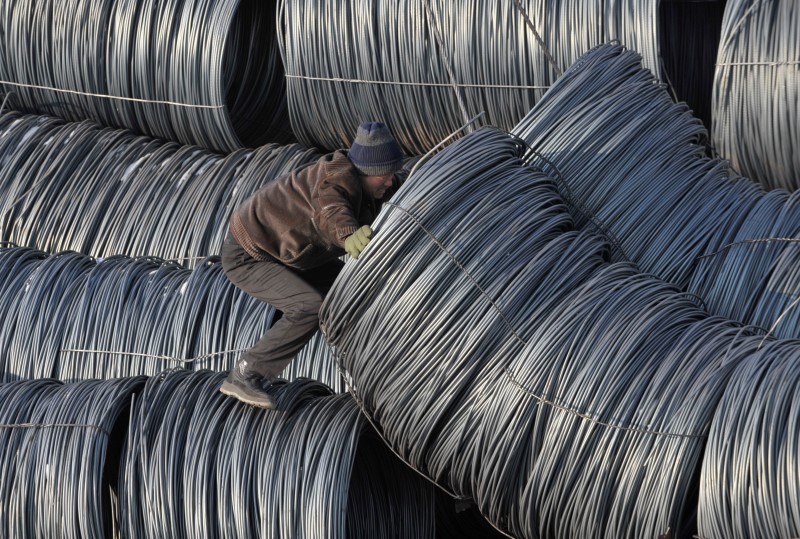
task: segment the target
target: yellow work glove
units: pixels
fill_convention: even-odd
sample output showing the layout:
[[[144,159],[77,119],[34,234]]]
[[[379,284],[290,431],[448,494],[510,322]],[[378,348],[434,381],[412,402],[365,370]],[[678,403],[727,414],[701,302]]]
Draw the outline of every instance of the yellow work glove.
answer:
[[[369,225],[364,225],[351,235],[345,239],[344,246],[346,251],[352,258],[357,259],[370,240],[372,234],[372,230]]]

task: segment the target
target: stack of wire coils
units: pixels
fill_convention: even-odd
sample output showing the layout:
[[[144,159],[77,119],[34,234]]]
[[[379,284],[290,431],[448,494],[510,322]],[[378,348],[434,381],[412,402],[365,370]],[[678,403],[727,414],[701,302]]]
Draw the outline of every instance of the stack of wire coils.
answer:
[[[181,537],[192,538],[241,537],[349,537],[408,538],[433,537],[434,517],[433,487],[393,457],[375,436],[350,395],[332,395],[326,386],[309,380],[280,385],[275,392],[286,413],[266,413],[222,396],[217,390],[224,373],[166,371],[155,377],[83,381],[65,385],[51,380],[20,381],[0,385],[0,490],[4,510],[0,512],[0,534],[4,537]]]
[[[0,497],[3,509],[0,513],[0,534],[4,537],[112,537],[109,521],[111,501],[114,496],[108,474],[115,473],[119,466],[114,457],[114,443],[118,454],[120,440],[125,437],[124,422],[132,394],[142,389],[143,377],[115,380],[93,380],[65,385],[52,380],[34,380],[0,384]]]
[[[348,145],[359,120],[385,119],[409,152],[427,150],[480,111],[501,127],[515,131],[479,130],[434,157],[416,173],[375,224],[377,234],[358,262],[349,263],[324,306],[323,324],[338,353],[338,369],[319,334],[305,349],[317,371],[307,371],[302,354],[287,377],[313,376],[339,391],[345,377],[357,401],[305,379],[273,386],[282,413],[255,411],[217,393],[226,368],[270,325],[274,312],[228,284],[216,257],[229,213],[259,185],[317,156],[299,147],[239,148],[266,131],[277,141],[286,134],[285,110],[263,116],[253,100],[268,91],[260,61],[275,63],[274,30],[257,35],[274,4],[218,1],[25,2],[0,4],[0,25],[8,44],[0,55],[0,82],[14,107],[95,120],[233,153],[227,157],[106,128],[10,113],[0,117],[1,188],[13,195],[0,202],[2,240],[62,252],[50,256],[28,248],[0,250],[0,350],[6,384],[0,387],[0,433],[6,443],[0,534],[78,536],[424,536],[434,534],[430,508],[469,498],[496,527],[520,537],[792,537],[800,534],[796,464],[800,387],[798,343],[774,338],[798,337],[797,203],[785,190],[766,192],[731,171],[727,163],[703,156],[707,133],[684,105],[672,102],[659,52],[659,3],[516,0],[457,5],[445,0],[422,0],[417,4],[282,0],[277,19],[289,79],[292,122],[302,141],[330,149]],[[771,73],[790,112],[797,11],[788,4],[731,3],[718,69],[738,74]],[[383,448],[354,447],[367,429],[359,405],[396,453],[447,491],[441,504]],[[757,146],[779,154],[793,136],[789,122],[771,122]],[[754,29],[778,15],[780,54],[763,44]],[[124,377],[115,381],[13,382],[18,377]],[[582,51],[611,37],[640,50],[643,58],[617,44]],[[38,500],[62,513],[81,507],[62,520],[38,510]],[[250,42],[274,44],[251,64]],[[730,49],[751,40],[747,59],[733,58]],[[106,25],[128,38],[111,42],[103,32]],[[397,501],[383,487],[386,478],[397,481]],[[120,418],[131,417],[126,438]]]
[[[279,8],[282,55],[285,63],[291,124],[300,142],[332,150],[350,142],[360,121],[381,118],[388,123],[407,153],[422,154],[482,111],[488,123],[510,130],[566,68],[591,47],[615,39],[641,52],[647,66],[661,78],[662,66],[659,35],[661,28],[659,2],[636,0],[617,2],[587,2],[583,0],[506,0],[465,3],[453,0],[386,1],[348,0],[341,2],[310,0],[282,0]],[[702,57],[694,56],[680,69],[702,71],[691,62],[707,65]],[[717,51],[713,33],[699,42],[705,50]],[[706,31],[701,18],[689,18],[688,25]],[[698,93],[711,92],[707,84]],[[710,101],[710,97],[703,96],[697,100]],[[679,29],[686,34],[686,23]]]
[[[314,381],[299,381],[276,388],[276,395],[283,413],[266,413],[227,398],[216,391],[225,375],[216,373],[176,371],[151,380],[132,408],[129,441],[120,460],[123,464],[119,477],[120,513],[125,523],[123,537],[431,537],[433,522],[433,487],[401,464],[375,436],[349,395],[332,396],[326,387]]]
[[[620,46],[604,45],[588,53],[565,73],[514,130],[530,147],[530,161],[553,175],[579,226],[602,231],[612,242],[616,259],[633,261],[642,269],[701,297],[709,312],[758,326],[779,337],[800,337],[796,292],[800,287],[800,273],[794,270],[800,231],[800,209],[794,195],[778,190],[768,193],[747,179],[733,174],[727,162],[704,157],[701,144],[706,132],[683,104],[676,104],[641,65],[639,55]]]
[[[28,248],[0,248],[0,301],[3,307],[0,313],[0,379],[6,382],[26,378],[54,378],[65,380],[153,375],[170,368],[225,370],[232,368],[239,356],[269,328],[275,316],[275,308],[236,289],[227,279],[217,258],[208,259],[193,270],[160,259],[116,256],[97,261],[87,255],[71,252],[50,255]],[[324,341],[317,335],[282,375],[289,380],[306,377],[322,381],[339,393],[344,390],[343,381]]]
[[[258,0],[199,0],[188,2],[177,0],[102,0],[94,3],[77,0],[5,0],[0,3],[0,84],[13,109],[53,115],[72,121],[91,119],[108,126],[127,127],[142,134],[226,152],[269,142],[287,143],[295,138],[287,126],[285,82],[276,39],[275,2]]]
[[[218,255],[227,230],[227,220],[233,209],[264,184],[319,157],[319,153],[298,145],[267,144],[255,150],[241,150],[222,156],[194,146],[185,146],[134,135],[130,131],[98,126],[91,122],[67,123],[45,116],[22,115],[12,112],[0,116],[0,188],[5,195],[0,201],[0,240],[54,252],[72,250],[97,256],[123,254],[133,256],[152,256],[179,261],[190,266],[210,255]]]
[[[744,446],[755,452],[746,463],[762,463],[771,455],[793,455],[797,446],[796,428],[787,437],[778,433],[800,420],[800,410],[787,407],[800,389],[798,343],[767,338],[758,329],[704,313],[693,297],[627,263],[609,260],[610,245],[595,231],[577,231],[556,188],[556,182],[523,162],[528,149],[523,141],[496,130],[478,130],[432,158],[404,186],[375,224],[376,235],[356,263],[348,263],[322,308],[322,327],[335,348],[361,406],[379,427],[383,437],[410,465],[457,495],[473,498],[490,522],[518,537],[684,537],[694,533],[699,494],[705,512],[701,536],[715,527],[744,521],[749,529],[798,531],[791,503],[799,494],[791,457],[742,473],[761,490],[760,503],[736,503],[750,485],[701,483],[700,475],[725,474]],[[735,420],[759,426],[758,432],[729,430]],[[771,392],[781,396],[754,409],[752,401]],[[723,491],[731,502],[723,509],[715,498]],[[714,436],[727,436],[725,445],[706,444]],[[381,339],[374,338],[375,327],[381,327]],[[753,379],[752,368],[765,374]]]

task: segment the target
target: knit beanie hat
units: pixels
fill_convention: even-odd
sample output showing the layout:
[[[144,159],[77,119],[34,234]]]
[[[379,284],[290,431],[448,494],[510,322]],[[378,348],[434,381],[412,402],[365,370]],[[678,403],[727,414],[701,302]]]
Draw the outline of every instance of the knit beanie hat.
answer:
[[[392,174],[402,167],[403,153],[387,126],[379,122],[367,122],[361,124],[358,128],[356,137],[348,153],[349,159],[361,173],[367,176],[378,176]]]

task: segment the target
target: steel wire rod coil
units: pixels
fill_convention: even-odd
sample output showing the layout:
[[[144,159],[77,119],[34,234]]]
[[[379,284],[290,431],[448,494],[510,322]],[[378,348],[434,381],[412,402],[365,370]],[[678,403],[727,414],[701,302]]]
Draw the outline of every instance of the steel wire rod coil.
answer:
[[[705,158],[700,144],[707,133],[684,105],[676,104],[641,65],[639,55],[614,44],[596,47],[571,66],[514,130],[532,149],[531,162],[555,176],[579,226],[602,231],[614,240],[616,259],[628,259],[644,270],[700,296],[712,313],[770,329],[774,328],[780,337],[800,337],[795,312],[785,315],[800,289],[800,277],[787,262],[797,257],[794,239],[800,238],[800,208],[784,190],[768,195],[757,185],[731,172],[727,162]],[[765,240],[748,248],[729,249],[731,242],[750,243]],[[730,272],[730,267],[741,268],[741,273]]]
[[[17,326],[17,318],[16,313],[30,288],[25,286],[29,278],[41,265],[43,260],[47,259],[47,254],[43,252],[29,249],[7,249],[0,249],[0,265],[4,269],[0,274],[0,302],[4,307],[0,312],[1,323],[0,328],[0,360],[5,361],[11,352],[11,344],[16,334]]]
[[[0,317],[0,380],[10,381],[22,378],[55,378],[66,380],[154,375],[168,368],[227,370],[234,366],[242,351],[252,345],[272,324],[275,308],[236,289],[225,276],[218,258],[210,258],[193,270],[160,259],[117,256],[99,260],[73,252],[50,255],[28,248],[0,248],[0,297],[3,307]],[[322,381],[341,393],[344,384],[324,340],[317,335],[283,374],[286,379],[308,377]]]
[[[699,536],[704,539],[764,537],[787,538],[800,536],[800,483],[796,480],[800,473],[797,456],[800,452],[800,348],[795,340],[792,346],[784,346],[782,342],[767,343],[749,360],[739,365],[723,396],[712,424],[702,470],[698,515]]]
[[[206,372],[170,371],[151,379],[133,406],[127,444],[123,451],[119,477],[121,537],[377,537],[433,537],[433,487],[394,458],[374,435],[352,398],[345,394],[332,396],[329,389],[316,382],[300,380],[275,387],[280,412],[265,412],[224,397],[217,391],[224,375]]]
[[[8,309],[2,317],[8,319],[13,331],[3,334],[3,344],[0,348],[5,352],[2,357],[2,381],[8,381],[20,378],[51,378],[58,368],[57,361],[71,322],[71,313],[80,296],[87,281],[89,272],[96,266],[90,258],[76,253],[64,252],[44,258],[35,270],[27,276],[22,293],[17,297],[17,301],[5,304]],[[40,256],[35,253],[23,253],[22,256]]]
[[[659,49],[660,15],[658,1],[627,0],[615,2],[528,0],[477,1],[466,4],[453,0],[390,0],[377,3],[365,0],[330,1],[308,0],[281,0],[279,11],[279,40],[287,78],[289,111],[293,130],[304,144],[332,150],[350,142],[360,121],[375,118],[384,119],[408,154],[423,154],[480,112],[486,111],[488,123],[510,130],[557,78],[559,74],[589,48],[614,39],[643,52],[645,64],[661,78],[662,66]],[[716,41],[702,42],[716,52]],[[692,63],[681,68],[697,71]]]
[[[0,512],[0,534],[4,537],[114,537],[117,491],[113,479],[119,467],[119,443],[125,431],[119,418],[125,418],[132,394],[141,388],[144,378],[130,378],[118,380],[92,380],[66,385],[51,380],[21,381],[0,385],[0,436],[2,440],[0,482],[4,510]]]
[[[779,189],[764,194],[743,218],[739,226],[728,229],[721,238],[708,248],[708,253],[697,259],[689,289],[703,298],[709,311],[736,320],[744,320],[761,327],[780,338],[796,338],[800,336],[800,311],[797,307],[800,277],[800,192],[790,193]]]
[[[771,189],[780,188],[792,191],[800,189],[800,156],[796,150],[800,141],[800,12],[795,0],[731,0],[726,3],[720,43],[714,75],[712,141],[721,156],[730,160],[734,169]]]
[[[39,248],[51,252],[72,250],[96,256],[125,255],[158,257],[178,260],[193,265],[207,256],[219,254],[227,229],[227,220],[232,210],[265,183],[319,157],[316,152],[295,144],[284,146],[269,144],[254,150],[241,150],[223,157],[194,146],[185,146],[134,135],[126,130],[103,128],[91,122],[65,123],[51,118],[10,112],[0,117],[0,197],[0,240]]]
[[[138,133],[227,152],[243,147],[254,147],[269,142],[290,142],[295,139],[288,127],[285,82],[277,44],[275,1],[203,0],[188,2],[177,0],[109,0],[86,2],[79,0],[4,0],[0,5],[0,87],[14,109],[53,115],[72,121],[91,119],[110,126],[131,128]]]
[[[480,130],[458,141],[423,165],[404,185],[375,223],[376,235],[356,262],[348,263],[326,299],[321,314],[323,332],[335,348],[357,399],[395,452],[422,473],[459,496],[472,498],[489,521],[517,537],[628,537],[687,536],[692,533],[700,468],[709,426],[734,368],[755,355],[765,338],[757,329],[704,313],[692,297],[625,262],[608,262],[608,245],[598,234],[576,231],[551,179],[523,164],[525,144],[497,130]],[[381,328],[381,339],[374,338],[374,328]]]
[[[685,288],[690,277],[694,261],[717,231],[738,221],[762,190],[742,178],[732,178],[725,164],[703,158],[701,149],[696,143],[705,136],[705,130],[684,105],[673,103],[666,92],[642,66],[640,55],[621,46],[608,44],[593,49],[577,61],[513,130],[535,150],[532,161],[563,181],[565,197],[587,212],[574,211],[579,224],[584,227],[592,216],[612,232],[626,258],[639,264],[641,269]]]

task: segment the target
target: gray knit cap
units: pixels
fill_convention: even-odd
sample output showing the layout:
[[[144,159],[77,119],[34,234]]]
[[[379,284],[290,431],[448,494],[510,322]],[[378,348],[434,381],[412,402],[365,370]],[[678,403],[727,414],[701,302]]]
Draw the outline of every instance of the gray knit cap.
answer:
[[[378,176],[392,174],[402,167],[403,154],[399,145],[387,127],[381,122],[367,122],[361,124],[358,128],[356,137],[348,153],[349,159],[361,173],[367,176]]]

